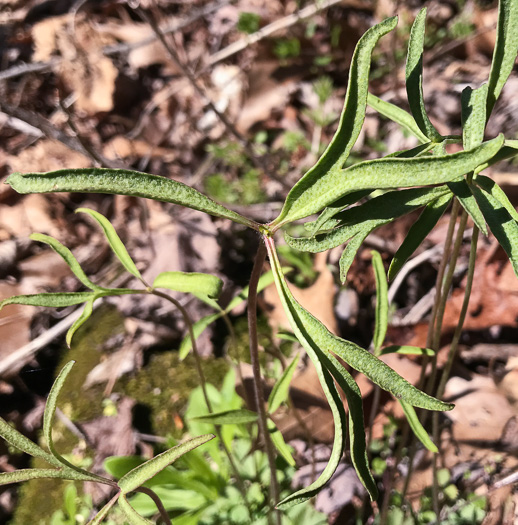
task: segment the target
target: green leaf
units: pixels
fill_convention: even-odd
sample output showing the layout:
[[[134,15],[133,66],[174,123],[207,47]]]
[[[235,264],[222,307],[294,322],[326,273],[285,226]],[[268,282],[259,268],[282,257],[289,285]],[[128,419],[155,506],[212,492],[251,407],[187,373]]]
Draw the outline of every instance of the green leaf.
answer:
[[[382,115],[396,123],[413,135],[423,144],[428,143],[429,139],[421,130],[417,124],[413,116],[397,106],[387,101],[381,99],[370,93],[368,93],[367,103],[372,108]]]
[[[204,317],[196,322],[192,325],[193,333],[195,340],[199,338],[199,337],[207,327],[215,321],[219,319],[223,314],[221,313],[215,313]],[[191,334],[187,334],[182,341],[179,348],[179,357],[182,362],[185,359],[192,348],[192,341],[190,335]]]
[[[114,497],[105,504],[102,508],[91,521],[89,521],[87,525],[100,525],[108,515],[110,511],[114,504],[118,501],[118,497]]]
[[[518,50],[518,0],[500,0],[499,6],[496,41],[488,84],[487,111],[487,119],[488,119],[505,83],[507,80],[514,66]]]
[[[258,416],[256,412],[253,412],[246,409],[236,409],[232,410],[228,410],[191,418],[190,420],[204,423],[208,423],[216,425],[237,424],[243,424],[255,422]]]
[[[438,449],[431,439],[419,420],[419,419],[413,406],[403,400],[399,400],[410,426],[415,435],[427,449],[434,453],[438,453]]]
[[[21,451],[34,457],[43,459],[50,464],[58,467],[62,467],[62,464],[51,454],[45,451],[18,431],[4,420],[5,419],[0,418],[0,436],[8,443]]]
[[[388,289],[387,280],[381,255],[378,251],[372,249],[372,263],[375,275],[376,285],[376,299],[375,322],[375,327],[373,341],[374,353],[376,356],[380,353],[382,345],[385,339],[386,333],[388,326],[388,310],[389,306],[388,301]]]
[[[435,352],[431,349],[412,346],[405,346],[394,345],[383,348],[380,355],[385,355],[389,354],[396,353],[404,355],[421,355],[434,356]]]
[[[314,253],[324,251],[340,245],[360,232],[370,232],[376,228],[388,223],[429,203],[446,194],[452,195],[445,186],[434,188],[415,188],[389,192],[369,200],[363,204],[346,210],[334,217],[339,221],[337,227],[330,231],[307,238],[294,238],[285,234],[287,244],[296,249]]]
[[[105,234],[111,248],[126,270],[138,279],[142,281],[142,277],[136,266],[119,237],[113,226],[106,217],[96,211],[85,208],[78,208],[75,213],[81,212],[89,215],[98,222]]]
[[[285,442],[284,438],[282,434],[277,428],[274,422],[270,418],[267,421],[267,426],[271,441],[279,453],[290,466],[294,467],[296,464],[291,453],[290,449]]]
[[[483,215],[471,190],[471,185],[466,182],[463,178],[462,180],[451,182],[447,184],[450,189],[458,199],[462,206],[470,216],[477,227],[481,231],[487,236],[488,232],[485,220]]]
[[[468,86],[463,90],[461,95],[463,139],[463,143],[464,149],[469,149],[477,146],[483,142],[486,122],[486,105],[488,90],[487,84],[485,84],[474,90]]]
[[[205,297],[212,299],[217,299],[221,292],[223,285],[223,281],[219,278],[209,274],[193,272],[191,273],[176,271],[172,272],[164,272],[159,274],[155,279],[153,283],[153,288],[163,288],[184,293],[190,293],[200,298]]]
[[[518,276],[518,225],[517,221],[513,219],[502,203],[491,195],[481,190],[477,186],[473,186],[473,192],[480,208],[493,234],[507,254],[511,262],[516,275]]]
[[[44,173],[32,173],[26,174],[14,173],[7,178],[6,182],[16,191],[23,194],[30,193],[67,192],[117,194],[148,198],[159,201],[177,204],[207,213],[219,217],[225,218],[258,230],[258,225],[253,221],[234,212],[215,202],[196,190],[177,181],[163,177],[122,169],[86,168],[84,169],[67,169]]]
[[[0,485],[4,485],[12,483],[24,482],[33,479],[62,479],[82,481],[92,481],[91,477],[81,476],[68,469],[47,469],[35,468],[33,469],[21,469],[10,472],[4,472],[0,473]]]
[[[66,307],[84,303],[95,295],[91,292],[68,292],[66,293],[46,293],[14,296],[0,302],[0,311],[5,305],[16,304],[47,307]]]
[[[55,239],[49,236],[42,234],[35,233],[29,236],[32,240],[44,243],[48,245],[57,253],[61,256],[81,283],[87,287],[95,291],[98,290],[103,290],[105,289],[93,283],[86,275],[76,259],[70,250]]]
[[[331,172],[321,178],[318,182],[298,197],[290,211],[284,217],[282,224],[306,217],[321,210],[349,192],[367,189],[382,189],[403,188],[441,184],[454,180],[460,176],[469,173],[495,155],[503,145],[504,139],[503,134],[498,137],[470,150],[447,155],[428,157],[404,158],[385,158],[365,161],[354,165],[344,170]]]
[[[355,256],[360,247],[363,243],[372,230],[365,228],[361,230],[349,241],[341,255],[339,262],[340,276],[340,280],[342,284],[345,284],[347,276],[348,271],[353,262]]]
[[[398,399],[402,399],[417,407],[438,411],[451,410],[454,405],[443,402],[422,392],[408,382],[382,361],[364,349],[353,343],[335,336],[316,318],[296,302],[285,283],[281,289],[281,282],[278,286],[279,293],[283,293],[292,329],[297,337],[302,334],[304,341],[310,340],[314,346],[339,357],[356,370],[362,373],[383,389],[391,393]],[[266,239],[271,259],[276,258],[274,248],[270,245],[271,239]],[[273,260],[272,264],[279,264]]]
[[[388,273],[388,279],[393,280],[397,274],[410,257],[420,245],[435,226],[447,208],[452,198],[451,194],[449,191],[428,204],[419,217],[411,226],[406,237],[394,256],[390,265]]]
[[[514,220],[518,221],[518,213],[513,205],[510,201],[506,194],[502,189],[495,181],[488,177],[481,175],[475,175],[473,180],[476,184],[486,192],[490,194],[494,199],[500,202]]]
[[[423,77],[423,51],[425,32],[426,12],[426,8],[422,8],[417,16],[413,24],[410,35],[406,67],[406,87],[409,104],[413,116],[420,130],[431,140],[435,142],[441,141],[442,137],[432,124],[429,119],[425,109],[422,85]]]
[[[280,406],[283,403],[288,399],[289,391],[289,387],[298,363],[300,355],[297,355],[286,368],[275,384],[268,398],[268,413],[273,414]]]
[[[125,494],[121,494],[118,501],[120,507],[128,521],[130,525],[154,525],[150,520],[144,518],[136,512],[126,499]]]
[[[202,435],[174,447],[160,454],[140,465],[121,478],[118,483],[123,495],[135,490],[167,466],[175,461],[186,453],[202,445],[215,437],[213,434]]]
[[[340,171],[357,139],[364,121],[367,100],[371,55],[375,45],[381,37],[391,31],[397,25],[397,20],[394,16],[369,29],[360,39],[354,52],[349,71],[349,77],[344,106],[336,134],[320,159],[297,183],[290,191],[279,216],[271,223],[274,227],[310,215],[337,200],[338,196],[312,212],[307,213],[303,210],[306,204],[321,195],[323,189],[334,183],[333,179],[340,176]]]
[[[93,305],[98,296],[95,295],[85,303],[85,307],[80,315],[74,322],[67,332],[66,337],[66,343],[69,348],[71,347],[72,338],[78,329],[91,317],[93,310]]]

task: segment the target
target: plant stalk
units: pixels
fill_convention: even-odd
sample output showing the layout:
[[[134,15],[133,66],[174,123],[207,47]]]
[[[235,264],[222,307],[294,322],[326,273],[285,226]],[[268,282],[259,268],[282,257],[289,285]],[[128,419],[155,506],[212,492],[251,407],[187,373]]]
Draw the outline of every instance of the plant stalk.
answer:
[[[270,487],[270,495],[273,509],[280,498],[279,488],[276,475],[275,458],[273,448],[267,427],[267,419],[259,358],[257,327],[257,289],[258,283],[266,257],[267,249],[262,239],[255,258],[249,285],[248,304],[248,317],[250,354],[253,373],[253,379],[255,400],[258,414],[258,422],[260,435],[263,439],[269,465],[271,482]],[[275,518],[278,525],[281,525],[281,515],[279,511],[275,510]]]

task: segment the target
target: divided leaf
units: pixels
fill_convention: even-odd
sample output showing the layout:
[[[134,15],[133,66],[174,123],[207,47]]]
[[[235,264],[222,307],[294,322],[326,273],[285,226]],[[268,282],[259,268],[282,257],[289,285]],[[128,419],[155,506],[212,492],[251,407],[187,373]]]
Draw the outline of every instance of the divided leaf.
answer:
[[[408,46],[408,51],[406,67],[406,87],[408,100],[412,114],[420,130],[431,140],[435,142],[440,142],[443,138],[430,121],[426,112],[424,101],[422,85],[423,75],[423,52],[425,31],[426,13],[426,8],[423,8],[416,17],[411,30]]]
[[[105,234],[111,248],[126,270],[138,279],[142,281],[142,277],[134,262],[130,256],[113,226],[106,217],[96,211],[85,208],[78,208],[75,213],[81,212],[89,215],[98,222]]]
[[[207,213],[219,217],[225,218],[252,228],[257,229],[255,222],[232,211],[219,204],[192,188],[172,179],[124,169],[84,168],[86,169],[67,169],[44,173],[32,173],[26,174],[14,173],[7,178],[6,183],[20,194],[31,193],[70,192],[116,194],[147,198],[159,201],[177,204]]]
[[[313,211],[306,213],[304,209],[307,203],[317,199],[328,186],[334,184],[333,180],[338,175],[359,135],[365,117],[368,89],[368,84],[372,51],[380,38],[392,30],[397,25],[397,18],[392,17],[369,29],[360,39],[355,49],[350,67],[348,85],[343,109],[337,131],[327,149],[318,161],[297,183],[290,191],[279,216],[273,221],[272,226],[276,226],[302,218],[322,209],[336,200],[340,195],[324,204]]]

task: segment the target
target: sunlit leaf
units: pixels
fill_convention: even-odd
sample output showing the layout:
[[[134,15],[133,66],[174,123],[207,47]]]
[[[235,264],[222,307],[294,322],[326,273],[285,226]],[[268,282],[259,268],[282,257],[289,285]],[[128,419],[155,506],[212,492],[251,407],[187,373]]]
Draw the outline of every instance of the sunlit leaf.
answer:
[[[494,50],[488,84],[487,111],[488,120],[495,103],[499,96],[514,66],[518,50],[518,0],[500,0],[499,5],[496,42]]]
[[[422,85],[423,77],[423,51],[425,32],[426,12],[426,8],[423,8],[416,17],[411,30],[408,46],[408,50],[406,66],[406,87],[408,99],[412,114],[420,130],[432,141],[438,142],[443,138],[430,121],[426,112],[424,101]]]
[[[164,202],[168,202],[181,205],[219,217],[226,218],[252,228],[257,229],[255,222],[232,211],[219,204],[192,188],[174,180],[163,177],[122,169],[86,168],[84,169],[67,169],[46,173],[14,173],[5,181],[16,191],[23,194],[29,193],[70,192],[116,194],[142,197]]]
[[[485,84],[474,90],[468,86],[462,91],[461,100],[462,111],[461,111],[463,134],[463,143],[464,149],[469,149],[479,145],[483,142],[486,122],[486,105],[488,90],[487,84]]]
[[[233,410],[228,410],[190,418],[193,421],[218,425],[235,424],[244,424],[257,421],[258,413],[245,409],[237,409]]]
[[[279,453],[290,466],[295,466],[295,460],[294,460],[290,449],[286,443],[282,434],[277,428],[274,422],[270,418],[267,421],[267,429],[269,433],[272,442],[276,449]]]
[[[378,356],[385,338],[388,325],[388,310],[389,306],[388,301],[388,291],[387,280],[381,255],[378,251],[372,249],[372,263],[374,271],[376,284],[376,299],[375,322],[375,327],[373,339],[374,354]]]
[[[380,355],[385,355],[393,353],[396,353],[404,355],[421,355],[434,356],[435,352],[431,349],[412,346],[408,346],[404,345],[402,346],[398,345],[386,346],[388,347],[383,348]]]
[[[35,468],[33,469],[20,469],[10,472],[4,472],[0,473],[0,485],[3,485],[27,481],[33,479],[62,479],[82,481],[92,481],[92,478],[80,475],[80,474],[69,469],[47,469]]]
[[[387,118],[398,124],[414,136],[423,144],[428,143],[429,139],[421,130],[417,124],[413,116],[397,106],[387,101],[381,99],[370,93],[369,92],[367,101],[368,105]]]
[[[70,250],[55,239],[49,236],[42,234],[35,233],[29,236],[33,240],[47,244],[57,253],[61,256],[81,283],[92,290],[103,290],[103,288],[93,283],[86,275],[76,259]]]
[[[415,435],[427,449],[434,453],[438,453],[438,449],[431,439],[419,420],[419,419],[413,406],[403,400],[399,400],[404,412],[408,422],[412,430]]]
[[[334,178],[341,178],[340,171],[360,133],[365,116],[371,58],[371,54],[376,44],[381,37],[391,31],[397,25],[397,20],[394,16],[371,28],[362,36],[357,45],[350,65],[348,85],[343,109],[337,131],[327,149],[319,160],[290,191],[279,216],[272,224],[277,225],[305,217],[320,210],[340,197],[340,194],[308,213],[304,211],[306,204],[321,195],[324,188],[335,183]]]
[[[516,275],[518,276],[518,222],[513,219],[502,203],[489,194],[473,185],[473,192],[481,210],[493,234],[507,254],[512,264]]]
[[[467,183],[465,179],[448,183],[448,187],[452,191],[466,211],[470,216],[477,227],[481,231],[486,235],[488,234],[487,226],[482,213],[470,188],[470,184]]]
[[[381,189],[404,188],[442,184],[453,180],[472,171],[495,155],[502,146],[504,141],[503,134],[498,137],[470,150],[447,155],[427,157],[405,158],[385,158],[365,161],[356,164],[342,171],[330,172],[316,183],[309,189],[290,202],[289,210],[283,217],[282,224],[306,217],[321,210],[349,192],[367,189]]]
[[[388,273],[388,279],[393,280],[397,274],[410,257],[420,245],[435,226],[447,208],[452,198],[451,192],[448,192],[428,204],[419,217],[411,226],[403,242],[395,254],[390,265]]]
[[[220,278],[209,274],[193,272],[191,273],[175,271],[173,272],[164,272],[159,274],[155,279],[153,283],[153,288],[163,288],[184,293],[190,293],[197,296],[205,296],[212,299],[217,299],[222,291],[223,283]]]
[[[167,466],[171,464],[186,453],[202,445],[215,437],[213,434],[207,434],[189,440],[158,455],[135,468],[120,479],[118,484],[123,494],[133,491],[139,487]]]
[[[72,306],[86,302],[94,296],[94,292],[68,292],[64,293],[46,293],[14,296],[0,302],[0,311],[5,305],[16,304],[47,307],[56,307],[56,308]]]
[[[136,266],[119,237],[113,226],[106,217],[96,211],[85,208],[80,208],[75,211],[85,213],[86,213],[96,220],[103,230],[111,248],[126,270],[138,279],[142,280],[142,276]]]
[[[67,332],[66,337],[66,342],[68,347],[72,346],[71,345],[72,339],[77,330],[91,317],[93,310],[93,305],[97,297],[95,296],[86,302],[83,310],[78,318],[74,322]]]
[[[268,410],[269,414],[273,414],[280,406],[283,403],[288,399],[289,391],[289,387],[298,363],[300,357],[298,354],[286,368],[275,384],[268,399]]]

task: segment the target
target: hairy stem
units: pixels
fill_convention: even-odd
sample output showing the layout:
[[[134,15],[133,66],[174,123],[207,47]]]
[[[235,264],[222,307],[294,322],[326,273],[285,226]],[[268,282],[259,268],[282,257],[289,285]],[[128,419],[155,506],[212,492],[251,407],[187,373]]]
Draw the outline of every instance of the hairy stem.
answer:
[[[279,500],[279,489],[276,474],[275,457],[273,448],[267,427],[267,419],[259,359],[258,339],[257,330],[257,289],[258,283],[266,257],[267,250],[265,244],[261,241],[255,259],[249,285],[248,304],[248,312],[249,342],[251,361],[253,373],[254,392],[258,416],[259,432],[263,440],[267,455],[270,471],[271,484],[270,485],[270,495],[272,502],[272,508]],[[281,525],[281,516],[279,511],[275,511],[277,525]]]

